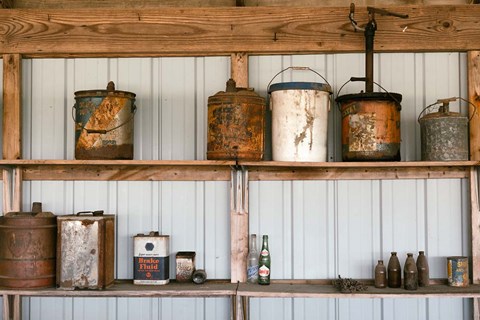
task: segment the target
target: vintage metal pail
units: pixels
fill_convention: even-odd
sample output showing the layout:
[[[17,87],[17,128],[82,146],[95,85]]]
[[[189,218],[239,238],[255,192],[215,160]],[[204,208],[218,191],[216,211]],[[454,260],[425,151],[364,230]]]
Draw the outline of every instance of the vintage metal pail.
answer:
[[[75,159],[133,159],[134,117],[136,111],[135,100],[135,94],[130,92],[115,90],[115,86],[113,82],[109,82],[106,90],[97,90],[79,91],[75,92],[75,115],[74,119],[76,124],[75,129]]]

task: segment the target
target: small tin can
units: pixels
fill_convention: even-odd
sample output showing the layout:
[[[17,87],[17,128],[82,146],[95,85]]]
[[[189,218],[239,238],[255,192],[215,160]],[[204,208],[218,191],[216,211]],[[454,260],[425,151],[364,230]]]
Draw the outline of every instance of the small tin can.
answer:
[[[448,286],[463,287],[467,287],[469,284],[469,271],[468,258],[463,256],[453,256],[451,257],[447,257],[448,282]]]
[[[195,271],[195,252],[189,251],[179,251],[176,255],[176,280],[179,282],[187,282],[192,281],[193,272]]]
[[[169,283],[169,235],[160,235],[159,232],[153,231],[147,235],[139,234],[134,237],[134,284],[147,285],[164,285]]]

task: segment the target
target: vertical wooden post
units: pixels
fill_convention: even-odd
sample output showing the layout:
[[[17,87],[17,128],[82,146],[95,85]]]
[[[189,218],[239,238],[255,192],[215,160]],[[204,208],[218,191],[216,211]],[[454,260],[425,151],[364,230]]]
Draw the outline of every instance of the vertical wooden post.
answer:
[[[10,170],[4,169],[3,170],[3,213],[10,212],[12,211],[12,181],[11,174]]]
[[[21,72],[21,54],[4,54],[3,57],[3,136],[3,159],[21,159]]]
[[[470,51],[467,53],[468,77],[468,98],[476,107],[476,112],[470,107],[470,115],[472,118],[470,122],[470,160],[480,161],[480,51]]]
[[[6,320],[21,320],[21,296],[19,295],[8,295],[4,294],[3,297],[3,319]]]
[[[478,193],[478,180],[477,169],[473,166],[470,170],[469,180],[470,184],[471,214],[471,222],[472,244],[472,271],[473,277],[472,281],[475,285],[480,283],[480,213]]]
[[[237,87],[248,88],[248,55],[245,53],[233,53],[231,56],[231,76],[233,80],[235,80]]]

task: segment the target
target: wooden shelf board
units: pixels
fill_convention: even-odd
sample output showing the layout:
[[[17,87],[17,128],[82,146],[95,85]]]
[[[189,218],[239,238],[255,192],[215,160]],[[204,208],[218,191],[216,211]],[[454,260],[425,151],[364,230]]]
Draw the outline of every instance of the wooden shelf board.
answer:
[[[240,284],[237,293],[240,296],[262,298],[428,298],[437,297],[450,298],[454,297],[463,298],[480,298],[480,285],[473,285],[463,288],[451,287],[447,285],[438,284],[420,288],[414,291],[406,290],[402,288],[391,288],[379,289],[370,285],[366,291],[351,293],[341,293],[336,288],[331,285],[319,284],[299,284],[273,283],[266,286],[251,284]]]
[[[0,288],[0,295],[40,296],[59,297],[221,297],[232,296],[236,294],[237,284],[231,283],[227,280],[212,280],[200,285],[192,283],[179,283],[172,281],[166,285],[158,285],[154,286],[148,285],[134,285],[132,280],[116,280],[114,284],[108,288],[103,290],[66,290],[53,288],[39,289],[10,289]]]
[[[335,52],[364,52],[364,35],[360,32],[355,32],[349,21],[349,5],[338,7],[196,7],[134,8],[126,9],[110,8],[107,14],[99,8],[79,9],[16,9],[0,10],[0,53],[19,54],[29,57],[84,57],[161,56],[190,56],[227,55],[236,52],[251,54],[299,54]],[[403,6],[389,6],[388,11],[408,15],[407,19],[377,14],[375,18],[378,28],[375,37],[375,52],[464,51],[480,49],[480,27],[478,23],[480,5],[408,5]],[[368,8],[358,6],[355,11],[355,19],[361,23],[368,21]]]

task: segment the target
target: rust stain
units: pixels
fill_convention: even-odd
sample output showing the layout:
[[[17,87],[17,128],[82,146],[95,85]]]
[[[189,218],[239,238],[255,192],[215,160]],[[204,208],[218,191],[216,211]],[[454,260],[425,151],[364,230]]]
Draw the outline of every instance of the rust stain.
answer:
[[[349,142],[350,140],[349,149],[351,151],[374,151],[377,149],[376,144],[376,128],[375,124],[376,120],[376,116],[375,112],[370,114],[359,114],[351,115],[349,123]]]
[[[311,110],[305,106],[304,108],[305,114],[305,121],[306,121],[301,133],[295,136],[294,144],[298,149],[298,145],[301,144],[306,137],[307,135],[307,131],[311,132],[310,133],[309,149],[312,150],[313,140],[313,126],[315,118],[315,117]]]

